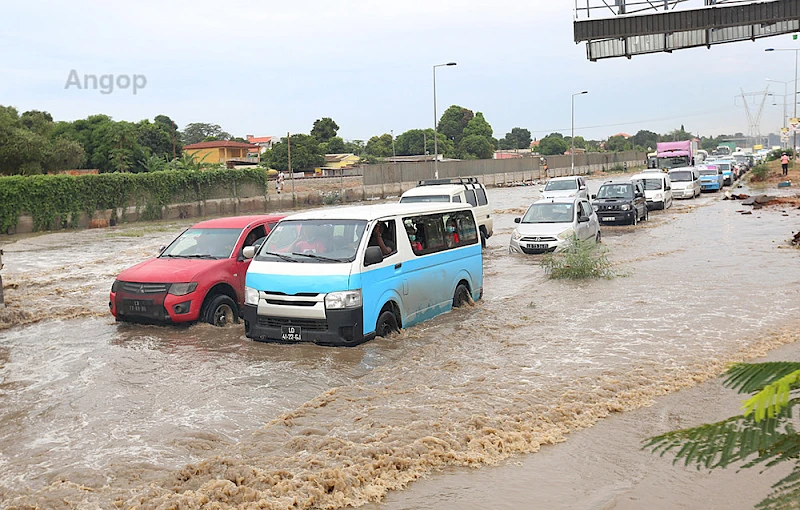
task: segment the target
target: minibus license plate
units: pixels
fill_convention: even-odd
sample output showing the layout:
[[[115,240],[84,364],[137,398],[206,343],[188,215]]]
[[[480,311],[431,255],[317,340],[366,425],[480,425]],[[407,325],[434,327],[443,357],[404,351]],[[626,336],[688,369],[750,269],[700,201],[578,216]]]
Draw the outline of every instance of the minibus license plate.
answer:
[[[546,244],[534,243],[529,243],[528,246],[529,249],[547,249],[548,247],[548,245]]]
[[[281,339],[284,341],[301,341],[301,327],[297,326],[281,326]]]

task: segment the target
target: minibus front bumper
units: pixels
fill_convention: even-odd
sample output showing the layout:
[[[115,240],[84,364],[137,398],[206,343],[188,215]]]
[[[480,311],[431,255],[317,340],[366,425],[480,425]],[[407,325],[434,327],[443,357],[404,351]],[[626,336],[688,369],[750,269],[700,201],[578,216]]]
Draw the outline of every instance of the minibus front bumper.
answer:
[[[257,305],[245,304],[242,314],[245,325],[245,332],[247,337],[257,341],[287,343],[310,342],[322,345],[341,346],[352,346],[357,345],[368,339],[364,335],[362,318],[364,313],[362,307],[337,310],[326,310],[326,319],[291,317],[282,317],[259,315]]]

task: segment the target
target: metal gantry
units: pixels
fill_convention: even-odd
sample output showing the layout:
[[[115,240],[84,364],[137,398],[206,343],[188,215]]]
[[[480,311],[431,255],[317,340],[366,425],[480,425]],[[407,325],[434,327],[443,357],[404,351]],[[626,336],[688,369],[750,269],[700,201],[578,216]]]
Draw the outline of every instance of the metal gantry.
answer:
[[[740,88],[741,94],[736,96],[734,100],[735,106],[737,99],[741,98],[746,113],[748,124],[748,130],[747,137],[751,140],[760,142],[762,137],[760,129],[761,118],[766,101],[766,98],[770,95],[769,90],[769,85],[763,91],[751,92],[746,93]],[[748,104],[748,98],[753,98],[753,105]],[[757,103],[758,108],[753,110]],[[760,103],[757,101],[760,97]],[[750,145],[752,146],[752,141]]]
[[[765,2],[755,2],[751,0],[585,0],[585,6],[579,0],[575,0],[574,41],[587,43],[587,58],[592,61],[605,58],[622,57],[630,58],[635,55],[689,48],[756,39],[800,31],[800,0],[776,0]]]

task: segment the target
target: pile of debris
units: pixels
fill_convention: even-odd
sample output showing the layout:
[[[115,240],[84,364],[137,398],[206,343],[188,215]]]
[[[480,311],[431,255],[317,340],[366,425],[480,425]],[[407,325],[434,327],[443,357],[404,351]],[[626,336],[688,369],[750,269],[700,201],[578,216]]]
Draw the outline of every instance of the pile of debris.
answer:
[[[798,233],[795,233],[791,241],[790,242],[791,245],[796,246],[800,246],[800,232],[796,232]]]

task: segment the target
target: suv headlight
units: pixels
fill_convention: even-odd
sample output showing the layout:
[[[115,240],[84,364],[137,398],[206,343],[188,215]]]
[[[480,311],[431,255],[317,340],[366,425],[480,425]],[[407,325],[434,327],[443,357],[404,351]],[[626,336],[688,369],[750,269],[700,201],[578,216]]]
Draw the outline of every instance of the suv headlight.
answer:
[[[362,306],[362,296],[361,289],[356,290],[335,292],[328,293],[325,297],[325,305],[326,309],[341,309],[356,308]]]
[[[245,303],[252,305],[258,305],[259,297],[259,290],[245,286]]]
[[[630,209],[630,205],[628,204],[624,204],[620,206],[620,210],[625,211],[631,210]]]
[[[178,296],[182,296],[191,293],[197,288],[198,282],[192,282],[190,283],[175,283],[170,286],[168,293],[172,295]]]
[[[572,239],[574,237],[575,233],[574,229],[572,228],[567,228],[569,229],[565,230],[559,234],[558,233],[558,238],[564,240]]]

